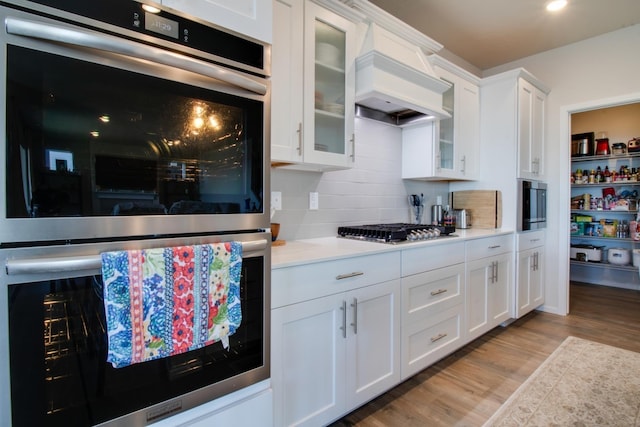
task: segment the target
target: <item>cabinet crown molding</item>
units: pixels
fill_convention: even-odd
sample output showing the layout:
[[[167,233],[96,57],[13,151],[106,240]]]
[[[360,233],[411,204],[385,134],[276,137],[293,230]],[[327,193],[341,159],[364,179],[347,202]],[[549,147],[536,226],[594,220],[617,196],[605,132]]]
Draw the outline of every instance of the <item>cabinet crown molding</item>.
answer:
[[[522,78],[530,83],[540,90],[546,95],[548,95],[551,89],[532,74],[523,68],[518,68],[490,76],[483,78],[480,85],[485,86],[490,85],[498,82],[510,80],[517,80],[518,78]]]
[[[375,5],[366,0],[337,0],[359,11],[366,17],[365,21],[368,23],[374,23],[387,30],[418,46],[428,55],[440,51],[444,46],[439,43]]]

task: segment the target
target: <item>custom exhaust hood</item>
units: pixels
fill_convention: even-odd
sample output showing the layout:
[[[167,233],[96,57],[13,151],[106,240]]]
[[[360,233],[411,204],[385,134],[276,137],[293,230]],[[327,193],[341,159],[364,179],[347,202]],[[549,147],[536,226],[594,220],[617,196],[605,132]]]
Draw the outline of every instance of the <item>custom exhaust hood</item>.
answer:
[[[360,54],[356,60],[356,116],[383,121],[390,124],[402,126],[419,121],[451,117],[442,107],[442,94],[451,86],[437,77],[423,52],[418,47],[371,22]]]

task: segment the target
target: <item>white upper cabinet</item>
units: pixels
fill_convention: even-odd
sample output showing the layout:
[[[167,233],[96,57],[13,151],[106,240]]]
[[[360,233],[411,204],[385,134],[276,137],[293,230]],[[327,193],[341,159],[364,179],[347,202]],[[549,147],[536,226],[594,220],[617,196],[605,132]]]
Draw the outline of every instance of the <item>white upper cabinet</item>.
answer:
[[[518,80],[518,178],[529,179],[544,179],[544,130],[545,126],[544,122],[546,95],[544,92],[526,80],[521,77]]]
[[[443,95],[443,109],[452,116],[429,124],[421,124],[405,128],[403,132],[403,168],[402,177],[406,179],[441,180],[473,180],[477,178],[479,157],[480,113],[479,78],[434,55],[429,58],[436,74],[451,87]]]
[[[272,164],[293,169],[320,171],[351,168],[355,159],[354,118],[355,78],[355,22],[311,1],[295,0],[274,0],[274,33],[272,87],[272,111],[271,156]]]
[[[272,0],[161,0],[161,4],[210,22],[233,31],[267,43],[272,43]]]
[[[271,156],[272,162],[299,163],[303,162],[303,98],[302,94],[303,80],[303,56],[304,0],[274,0],[274,26],[272,54],[272,82]]]

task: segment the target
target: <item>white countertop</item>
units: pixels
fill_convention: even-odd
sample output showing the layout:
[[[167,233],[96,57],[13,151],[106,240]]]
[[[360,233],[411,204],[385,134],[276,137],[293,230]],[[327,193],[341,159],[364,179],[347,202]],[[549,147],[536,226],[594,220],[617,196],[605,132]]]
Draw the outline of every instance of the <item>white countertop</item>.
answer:
[[[458,229],[453,236],[418,242],[404,242],[397,244],[388,244],[355,240],[333,236],[329,237],[289,241],[281,246],[272,247],[271,254],[272,269],[276,269],[317,262],[333,260],[348,257],[402,250],[418,247],[447,244],[453,242],[514,233],[514,230],[502,229]]]

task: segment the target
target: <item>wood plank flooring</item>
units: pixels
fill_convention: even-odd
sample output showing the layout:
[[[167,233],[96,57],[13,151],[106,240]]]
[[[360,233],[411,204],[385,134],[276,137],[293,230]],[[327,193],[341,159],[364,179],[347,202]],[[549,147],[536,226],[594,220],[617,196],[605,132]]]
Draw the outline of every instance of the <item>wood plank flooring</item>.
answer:
[[[640,353],[640,291],[576,283],[572,283],[570,290],[570,315],[562,316],[539,312],[533,312],[504,328],[498,327],[340,420],[330,427],[419,427],[481,426],[557,347],[568,336],[574,336],[635,351]]]

